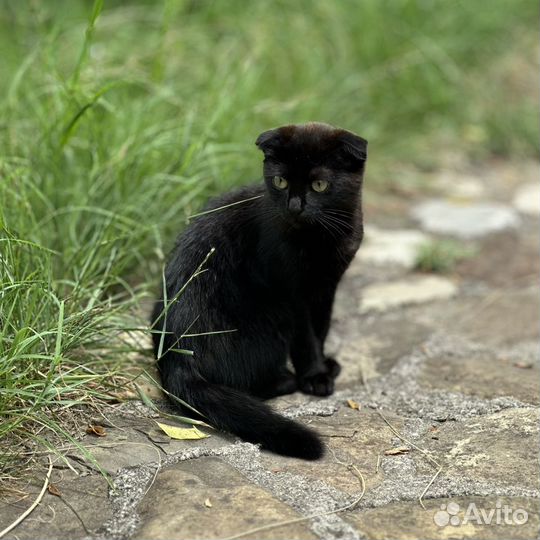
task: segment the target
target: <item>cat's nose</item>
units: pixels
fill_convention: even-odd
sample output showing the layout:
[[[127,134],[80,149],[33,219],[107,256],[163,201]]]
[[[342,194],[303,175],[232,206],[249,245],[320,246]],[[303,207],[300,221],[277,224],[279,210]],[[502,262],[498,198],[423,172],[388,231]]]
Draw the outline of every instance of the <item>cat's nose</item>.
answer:
[[[301,213],[302,211],[302,203],[300,197],[291,197],[288,202],[288,208],[291,213],[297,215]]]

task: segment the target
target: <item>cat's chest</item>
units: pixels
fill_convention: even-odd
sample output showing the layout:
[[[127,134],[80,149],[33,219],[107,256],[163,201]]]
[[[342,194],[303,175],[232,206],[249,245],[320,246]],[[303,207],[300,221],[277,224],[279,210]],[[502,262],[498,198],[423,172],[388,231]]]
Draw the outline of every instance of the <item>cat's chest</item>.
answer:
[[[324,283],[338,281],[347,266],[350,259],[344,256],[342,251],[338,250],[336,245],[315,244],[288,244],[284,243],[278,253],[275,253],[271,265],[274,270],[274,274],[281,284],[286,284],[287,288],[293,289],[298,291],[309,290]]]

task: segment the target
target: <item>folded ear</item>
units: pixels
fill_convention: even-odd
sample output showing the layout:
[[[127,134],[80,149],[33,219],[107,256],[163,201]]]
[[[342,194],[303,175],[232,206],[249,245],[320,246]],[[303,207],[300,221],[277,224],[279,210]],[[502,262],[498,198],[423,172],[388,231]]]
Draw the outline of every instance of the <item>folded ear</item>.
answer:
[[[346,153],[347,153],[353,158],[358,161],[365,162],[367,158],[367,140],[348,131],[344,131],[340,137],[341,142],[343,143],[343,147]]]
[[[258,147],[260,149],[265,153],[277,147],[282,143],[280,133],[279,127],[275,129],[269,130],[264,132],[259,135],[255,143]]]

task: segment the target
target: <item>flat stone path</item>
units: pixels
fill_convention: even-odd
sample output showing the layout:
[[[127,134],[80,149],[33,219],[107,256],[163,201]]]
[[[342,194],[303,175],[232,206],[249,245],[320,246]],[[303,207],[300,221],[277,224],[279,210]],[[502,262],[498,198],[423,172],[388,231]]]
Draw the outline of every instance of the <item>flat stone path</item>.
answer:
[[[318,430],[329,449],[320,462],[305,462],[262,452],[255,446],[209,430],[210,438],[192,441],[171,441],[156,425],[157,415],[139,402],[129,402],[108,411],[96,421],[106,429],[106,437],[83,436],[81,442],[94,454],[92,460],[78,448],[68,449],[65,463],[55,458],[51,481],[57,493],[47,492],[38,508],[5,538],[19,539],[56,538],[224,539],[229,538],[286,539],[358,539],[537,538],[539,526],[538,422],[540,394],[538,339],[540,305],[538,292],[540,196],[536,165],[495,164],[459,174],[442,170],[436,190],[423,200],[390,199],[383,206],[368,202],[366,241],[339,288],[328,349],[344,366],[334,395],[324,400],[299,394],[273,400],[280,412]],[[475,247],[475,256],[461,262],[450,275],[419,274],[412,269],[417,251],[426,240],[453,237]],[[31,504],[43,483],[46,467],[20,492],[0,504],[0,528],[13,521]],[[109,475],[109,485],[99,470]]]

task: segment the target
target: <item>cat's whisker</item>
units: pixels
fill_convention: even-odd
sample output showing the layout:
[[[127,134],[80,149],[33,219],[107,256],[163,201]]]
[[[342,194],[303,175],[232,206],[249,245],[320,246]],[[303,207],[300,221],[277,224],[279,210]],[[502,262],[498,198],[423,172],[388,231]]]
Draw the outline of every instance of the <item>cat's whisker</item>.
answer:
[[[344,232],[350,231],[353,228],[351,224],[344,221],[331,216],[325,215],[325,219],[334,224]]]
[[[333,216],[323,214],[324,219],[328,224],[332,224],[336,229],[340,231],[340,233],[345,233],[351,230],[352,226],[348,223],[344,221]]]
[[[333,238],[337,241],[339,237],[343,235],[343,231],[339,230],[336,226],[329,221],[325,219],[322,218],[325,216],[320,216],[320,219],[317,220],[319,224],[325,228]],[[338,233],[336,237],[336,234],[333,233]]]
[[[331,213],[343,215],[351,217],[355,216],[356,214],[355,212],[351,212],[343,209],[329,208],[325,208],[324,211],[326,213]]]
[[[332,212],[332,213],[324,211],[323,212],[324,216],[325,215],[341,221],[348,224],[352,224],[354,220],[351,216],[338,214]]]
[[[330,215],[344,219],[349,221],[354,219],[356,214],[352,214],[347,212],[339,212],[335,210],[327,209],[323,209],[324,210],[322,212],[326,215]]]
[[[334,240],[337,240],[337,238],[330,228],[322,221],[318,219],[316,221],[323,227]]]
[[[325,228],[332,237],[337,241],[338,239],[332,232],[330,228],[329,229],[330,223],[328,222],[324,222],[321,220],[317,220],[318,223]],[[346,265],[350,264],[349,263],[345,256],[341,251],[342,250],[337,250],[336,253],[341,261]]]

